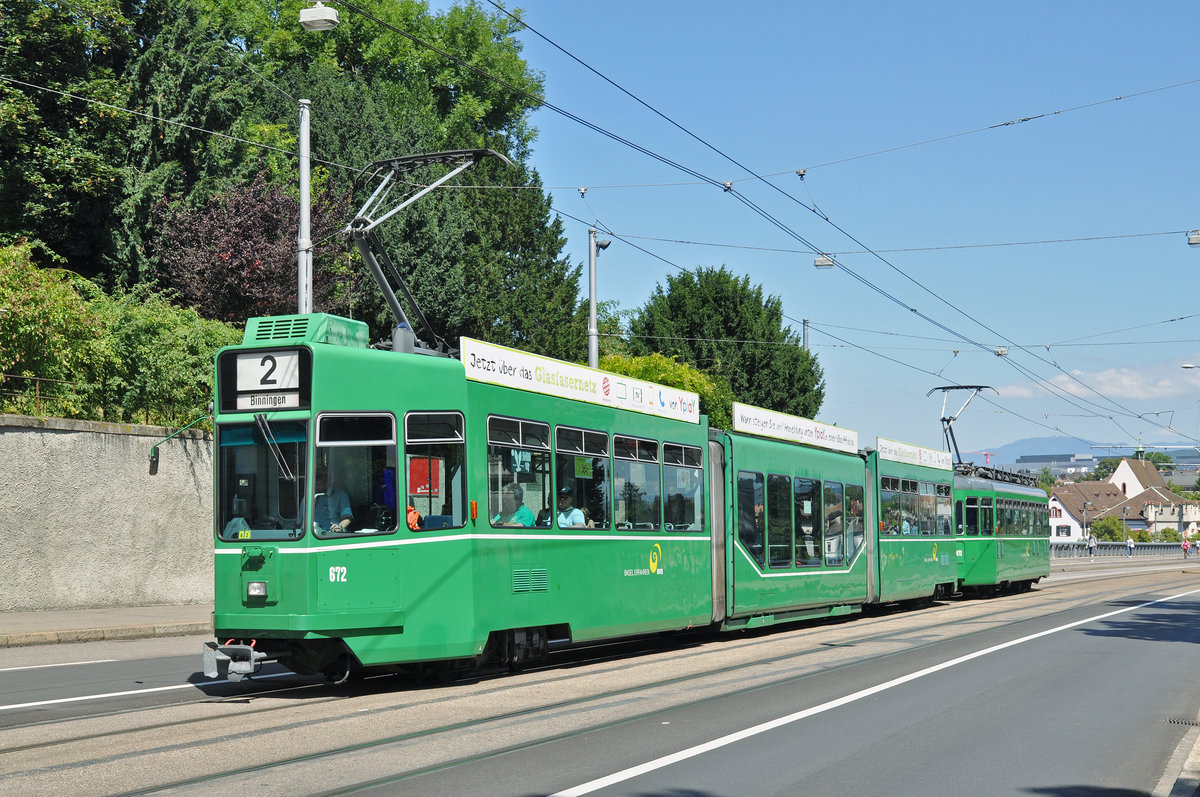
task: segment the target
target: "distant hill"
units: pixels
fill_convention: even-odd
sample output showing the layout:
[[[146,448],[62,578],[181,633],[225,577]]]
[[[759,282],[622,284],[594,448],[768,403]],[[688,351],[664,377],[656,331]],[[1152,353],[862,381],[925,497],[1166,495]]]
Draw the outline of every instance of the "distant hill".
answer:
[[[1133,449],[1092,449],[1089,444],[1072,437],[1058,436],[1048,436],[1022,439],[999,447],[986,449],[992,454],[991,458],[992,464],[1013,464],[1020,456],[1058,454],[1090,454],[1098,458],[1114,456],[1128,456],[1133,454]],[[1200,453],[1193,449],[1170,448],[1166,447],[1179,444],[1153,443],[1144,443],[1147,451],[1161,450],[1175,459],[1193,461],[1199,457]],[[969,455],[963,452],[964,460],[981,461],[981,456],[977,454]]]

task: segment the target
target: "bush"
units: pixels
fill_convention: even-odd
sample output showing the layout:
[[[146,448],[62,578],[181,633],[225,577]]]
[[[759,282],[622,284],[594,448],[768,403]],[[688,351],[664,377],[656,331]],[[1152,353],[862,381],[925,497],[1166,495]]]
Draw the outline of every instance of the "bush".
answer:
[[[0,406],[1,412],[174,426],[184,424],[204,413],[213,393],[213,359],[218,348],[240,341],[241,333],[232,325],[201,319],[195,311],[174,306],[164,296],[143,288],[109,297],[94,284],[69,272],[37,268],[31,258],[29,246],[0,247],[0,320]]]

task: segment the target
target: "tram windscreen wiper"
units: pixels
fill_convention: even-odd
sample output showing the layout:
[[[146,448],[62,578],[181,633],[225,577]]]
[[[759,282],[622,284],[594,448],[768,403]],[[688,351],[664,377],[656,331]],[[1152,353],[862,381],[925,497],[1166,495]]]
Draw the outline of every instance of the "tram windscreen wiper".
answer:
[[[297,480],[295,475],[288,465],[283,455],[266,419],[265,414],[257,414],[253,416],[256,424],[263,436],[276,460],[281,472],[286,480],[290,482],[296,482]]]

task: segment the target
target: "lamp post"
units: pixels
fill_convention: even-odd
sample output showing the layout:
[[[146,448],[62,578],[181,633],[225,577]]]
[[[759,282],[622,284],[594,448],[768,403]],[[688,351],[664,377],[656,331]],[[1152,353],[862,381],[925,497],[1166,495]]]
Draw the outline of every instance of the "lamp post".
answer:
[[[298,142],[299,166],[299,225],[297,241],[297,302],[298,314],[308,314],[312,312],[312,247],[310,227],[311,207],[310,182],[310,127],[309,120],[311,101],[302,98],[299,102],[299,138]],[[311,31],[323,31],[333,29],[338,25],[339,17],[337,10],[317,2],[312,6],[299,10],[299,21],[302,27]]]
[[[596,228],[589,228],[589,308],[588,331],[588,366],[594,369],[598,367],[598,333],[596,303],[596,263],[598,256],[598,250],[605,250],[612,242],[608,240],[597,240],[597,232]]]
[[[312,312],[312,247],[310,227],[311,198],[310,193],[310,130],[309,119],[311,102],[307,99],[299,99],[300,124],[299,131],[299,225],[297,243],[298,297],[298,314],[308,314]]]
[[[1089,501],[1085,501],[1082,508],[1083,512],[1083,535],[1086,539],[1089,535],[1087,519],[1087,513],[1090,508],[1094,509],[1094,504]]]

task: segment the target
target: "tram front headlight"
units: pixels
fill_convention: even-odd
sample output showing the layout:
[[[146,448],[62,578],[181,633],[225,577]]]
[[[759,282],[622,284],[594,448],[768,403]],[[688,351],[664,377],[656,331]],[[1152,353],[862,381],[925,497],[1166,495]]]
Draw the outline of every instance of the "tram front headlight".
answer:
[[[251,581],[247,583],[247,594],[248,598],[265,599],[268,595],[268,586],[266,581]]]

